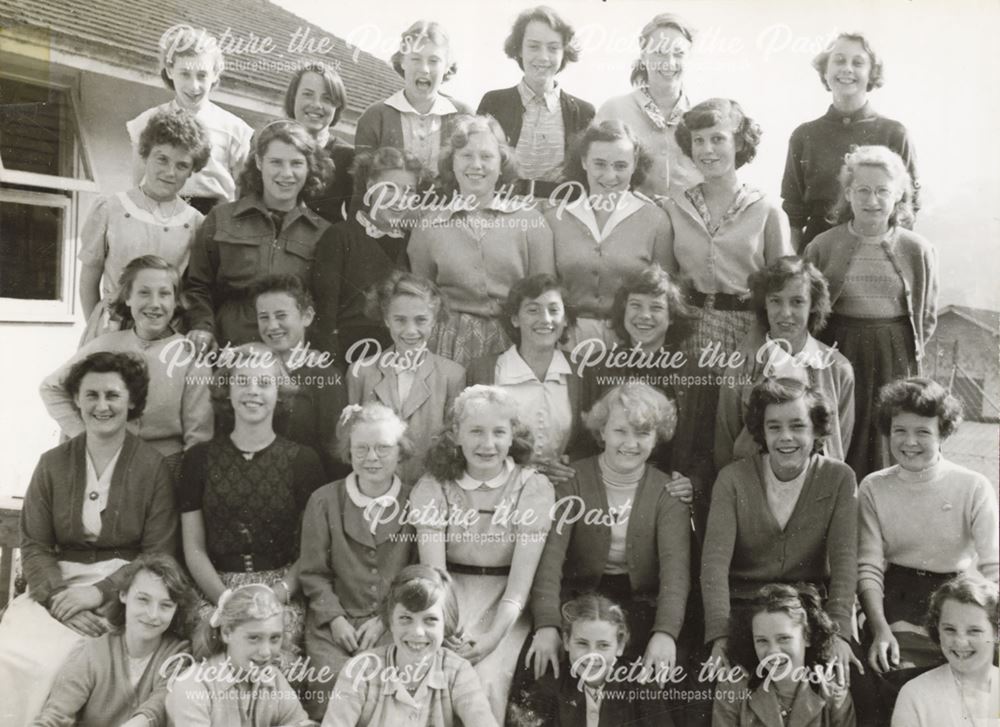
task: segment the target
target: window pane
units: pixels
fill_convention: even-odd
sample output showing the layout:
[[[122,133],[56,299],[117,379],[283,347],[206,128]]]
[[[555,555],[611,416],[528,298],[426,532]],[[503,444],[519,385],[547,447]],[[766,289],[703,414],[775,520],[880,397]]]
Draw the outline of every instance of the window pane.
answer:
[[[74,124],[65,91],[26,83],[7,78],[0,78],[0,159],[6,169],[58,176],[73,177]]]
[[[52,206],[40,206],[9,202],[0,202],[0,297],[41,300],[58,300],[61,296],[61,275],[63,255],[64,209]]]

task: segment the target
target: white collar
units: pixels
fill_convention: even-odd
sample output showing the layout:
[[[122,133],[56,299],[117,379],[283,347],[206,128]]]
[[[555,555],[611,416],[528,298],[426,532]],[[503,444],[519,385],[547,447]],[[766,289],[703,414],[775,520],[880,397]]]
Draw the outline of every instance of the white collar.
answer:
[[[765,365],[764,375],[770,378],[787,378],[798,379],[808,384],[808,376],[804,370],[806,368],[822,369],[824,365],[824,356],[819,343],[815,338],[807,334],[807,339],[801,351],[796,354],[789,354],[786,348],[771,337],[769,333],[765,335],[764,347],[765,351],[762,361]]]
[[[517,87],[523,104],[526,107],[533,99],[541,99],[549,112],[554,113],[559,107],[559,103],[560,89],[556,81],[551,89],[541,94],[536,93],[527,83],[525,79],[522,78]]]
[[[500,473],[493,478],[485,481],[473,478],[466,472],[458,479],[457,483],[462,490],[469,491],[474,491],[484,486],[488,489],[497,489],[503,486],[509,479],[510,473],[514,466],[513,458],[507,457],[504,462]]]
[[[499,386],[518,384],[528,382],[538,381],[537,376],[520,355],[515,344],[497,358],[495,384]],[[542,382],[562,382],[564,376],[570,375],[572,371],[570,366],[562,352],[558,348],[554,350],[554,354]]]
[[[355,218],[358,223],[362,225],[367,236],[376,239],[387,237],[399,239],[404,237],[404,233],[400,230],[396,230],[384,231],[377,226],[364,211],[359,209],[356,213]]]
[[[381,507],[386,507],[396,502],[401,489],[402,484],[400,478],[394,475],[392,484],[387,492],[380,496],[376,497],[371,497],[362,493],[359,487],[356,473],[351,472],[345,479],[345,485],[347,493],[352,503],[363,511],[373,503]]]
[[[418,116],[431,116],[429,115],[441,116],[458,113],[458,109],[449,99],[438,93],[436,98],[430,110],[425,114],[420,114],[412,105],[406,97],[403,88],[386,99],[384,103],[389,106],[403,113],[407,113],[414,114]]]
[[[589,196],[582,196],[570,204],[566,205],[565,209],[584,224],[592,234],[595,240],[600,241],[608,237],[621,222],[643,207],[646,203],[630,191],[626,191],[619,198],[615,207],[602,232],[598,227],[595,215],[591,205]]]

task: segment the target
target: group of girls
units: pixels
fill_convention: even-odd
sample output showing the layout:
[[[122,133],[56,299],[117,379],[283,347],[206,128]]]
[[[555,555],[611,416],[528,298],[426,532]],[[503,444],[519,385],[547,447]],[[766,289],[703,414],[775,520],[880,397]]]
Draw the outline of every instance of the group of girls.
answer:
[[[677,15],[658,14],[642,30],[630,93],[595,107],[561,89],[555,76],[579,55],[571,27],[548,7],[520,13],[504,48],[525,74],[518,86],[486,93],[477,114],[440,90],[458,68],[442,25],[420,20],[405,31],[392,61],[405,87],[360,116],[353,148],[333,133],[348,96],[340,76],[322,65],[303,68],[292,77],[283,103],[287,116],[255,131],[209,101],[224,64],[205,32],[177,25],[161,41],[163,78],[176,97],[130,122],[137,187],[97,202],[82,235],[81,299],[88,321],[80,351],[41,385],[44,403],[70,440],[43,455],[24,501],[21,548],[27,588],[0,620],[0,681],[19,690],[5,709],[11,724],[238,725],[551,724],[886,725],[899,692],[894,724],[943,724],[944,693],[969,721],[996,714],[996,584],[1000,571],[996,499],[987,480],[942,458],[941,443],[959,424],[958,404],[939,384],[916,376],[936,316],[937,272],[934,248],[911,230],[916,192],[912,149],[903,126],[871,111],[867,94],[882,83],[882,61],[861,34],[840,34],[813,63],[834,102],[826,115],[794,131],[779,204],[739,180],[738,169],[753,160],[762,131],[736,101],[714,98],[690,107],[682,80],[695,31]],[[699,703],[697,687],[718,677],[721,688]],[[688,692],[661,689],[679,678]]]

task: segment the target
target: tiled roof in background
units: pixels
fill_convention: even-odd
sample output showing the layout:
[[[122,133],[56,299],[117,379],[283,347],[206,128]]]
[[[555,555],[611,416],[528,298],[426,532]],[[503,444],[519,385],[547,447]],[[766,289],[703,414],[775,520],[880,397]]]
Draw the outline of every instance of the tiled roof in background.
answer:
[[[335,66],[343,79],[349,95],[349,110],[359,113],[373,103],[387,97],[400,88],[403,81],[385,61],[347,45],[345,40],[266,0],[0,0],[0,33],[17,37],[26,31],[47,32],[52,48],[150,74],[158,74],[158,39],[167,28],[182,23],[205,29],[219,37],[229,30],[230,46],[223,40],[223,51],[233,50],[237,42],[246,46],[252,38],[271,37],[274,49],[267,53],[227,53],[221,87],[228,91],[280,104],[289,78],[297,67],[314,60]],[[289,44],[297,30],[309,30],[309,38],[316,42],[329,37],[331,48],[326,54],[289,52]]]

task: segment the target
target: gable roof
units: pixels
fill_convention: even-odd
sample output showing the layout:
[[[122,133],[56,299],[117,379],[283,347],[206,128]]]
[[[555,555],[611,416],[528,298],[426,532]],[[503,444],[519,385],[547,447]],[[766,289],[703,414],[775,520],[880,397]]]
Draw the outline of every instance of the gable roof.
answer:
[[[986,330],[994,335],[1000,335],[1000,311],[989,310],[957,305],[947,305],[939,313],[939,319],[947,313],[953,313]]]
[[[336,69],[343,79],[348,93],[348,111],[358,113],[402,88],[402,80],[388,63],[349,45],[346,41],[266,0],[58,0],[0,0],[0,27],[5,35],[40,37],[54,50],[101,61],[133,71],[158,76],[159,37],[171,26],[182,23],[207,30],[219,38],[227,63],[220,85],[223,90],[280,105],[290,76],[303,65],[318,61]],[[328,53],[305,52],[289,46],[306,31],[315,48],[326,37]],[[270,37],[272,50],[261,53],[261,42]]]

